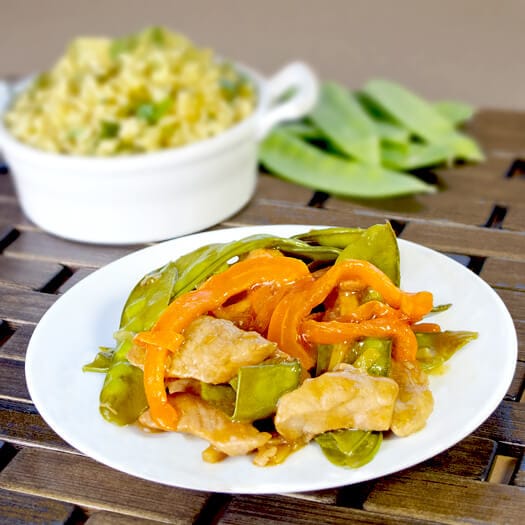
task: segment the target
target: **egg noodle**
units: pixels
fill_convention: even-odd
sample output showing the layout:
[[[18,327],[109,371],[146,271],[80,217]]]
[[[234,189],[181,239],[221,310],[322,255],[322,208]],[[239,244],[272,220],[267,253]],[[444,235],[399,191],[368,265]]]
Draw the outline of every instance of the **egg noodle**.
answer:
[[[51,152],[90,156],[103,156],[147,152],[184,145],[214,136],[246,118],[254,109],[256,102],[256,92],[250,81],[229,63],[218,61],[211,50],[198,48],[186,37],[155,26],[129,36],[117,39],[101,38],[78,38],[70,44],[65,54],[51,70],[38,76],[27,89],[18,96],[5,116],[5,124],[15,137],[28,145]]]

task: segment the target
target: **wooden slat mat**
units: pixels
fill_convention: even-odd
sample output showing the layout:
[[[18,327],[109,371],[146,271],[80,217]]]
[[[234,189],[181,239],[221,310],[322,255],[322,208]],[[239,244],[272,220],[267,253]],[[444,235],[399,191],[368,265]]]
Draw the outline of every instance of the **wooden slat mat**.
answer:
[[[445,452],[413,468],[366,483],[311,493],[258,496],[213,494],[166,487],[117,472],[78,453],[50,429],[33,406],[25,383],[24,363],[27,344],[39,319],[61,294],[96,269],[140,247],[89,246],[60,240],[41,231],[22,214],[7,169],[0,168],[0,522],[10,524],[50,523],[140,525],[164,523],[196,524],[345,523],[409,524],[416,523],[522,523],[525,512],[525,394],[525,114],[490,110],[480,112],[467,127],[488,154],[484,164],[440,169],[424,175],[433,179],[441,189],[438,194],[372,202],[342,199],[289,184],[266,174],[260,174],[257,192],[249,205],[217,227],[287,223],[365,227],[389,219],[401,238],[421,243],[455,258],[489,283],[505,302],[515,322],[520,346],[515,376],[505,399],[488,419],[469,436]]]

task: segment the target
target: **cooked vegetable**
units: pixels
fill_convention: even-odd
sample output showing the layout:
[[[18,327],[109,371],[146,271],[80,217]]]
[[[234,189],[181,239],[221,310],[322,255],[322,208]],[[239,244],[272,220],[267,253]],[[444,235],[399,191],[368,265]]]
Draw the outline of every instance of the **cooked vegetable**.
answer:
[[[126,303],[121,317],[120,328],[118,335],[118,344],[112,356],[100,395],[100,411],[103,417],[109,421],[122,425],[133,423],[147,407],[142,370],[129,363],[127,357],[135,333],[144,330],[151,328],[168,304],[176,277],[176,267],[173,263],[169,263],[161,269],[148,274],[135,286]]]
[[[386,274],[397,287],[400,282],[400,275],[399,250],[395,234],[390,223],[374,225],[366,229],[358,228],[335,228],[319,229],[296,236],[299,240],[324,246],[336,246],[342,250],[337,260],[350,259],[362,259],[371,263]]]
[[[429,332],[431,333],[416,332],[416,337],[418,344],[417,358],[423,369],[428,373],[436,371],[457,351],[471,341],[477,338],[477,333],[465,331],[444,331],[442,332]]]
[[[366,464],[371,461],[378,451],[381,445],[383,437],[382,432],[364,431],[360,430],[350,431],[340,430],[321,434],[315,438],[316,442],[320,445],[323,452],[329,461],[336,465],[349,468],[358,468]]]
[[[261,144],[259,158],[264,167],[277,176],[309,188],[344,197],[369,198],[385,198],[411,194],[432,192],[435,188],[414,175],[415,170],[440,165],[449,165],[456,161],[481,162],[485,157],[476,142],[455,129],[473,116],[473,108],[463,103],[448,101],[431,104],[397,83],[384,80],[371,80],[361,92],[352,92],[332,81],[322,84],[319,102],[309,115],[301,121],[283,124],[273,131]]]
[[[279,363],[261,364],[256,366],[240,367],[235,387],[236,391],[236,399],[235,410],[232,419],[242,421],[252,421],[269,417],[275,412],[278,400],[287,392],[294,390],[300,384],[301,366],[297,361],[287,361]]]
[[[133,289],[123,309],[116,349],[102,349],[86,370],[107,371],[101,395],[101,412],[108,421],[119,424],[136,423],[144,429],[183,432],[208,440],[210,445],[203,453],[203,460],[215,462],[234,455],[253,453],[255,465],[277,465],[314,438],[330,461],[352,469],[371,461],[380,447],[384,430],[403,437],[423,428],[434,406],[424,368],[435,368],[476,335],[470,332],[442,332],[440,326],[423,319],[434,310],[431,292],[409,293],[399,288],[399,252],[392,228],[387,224],[366,228],[329,228],[314,230],[288,239],[271,236],[253,236],[230,243],[204,246],[145,276]]]

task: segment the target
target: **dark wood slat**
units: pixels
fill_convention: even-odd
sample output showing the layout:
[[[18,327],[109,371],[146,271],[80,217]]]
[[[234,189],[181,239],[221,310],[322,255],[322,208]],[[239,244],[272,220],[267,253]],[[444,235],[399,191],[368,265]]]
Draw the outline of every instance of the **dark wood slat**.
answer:
[[[401,234],[402,238],[427,246],[440,251],[447,252],[489,257],[500,257],[514,260],[523,261],[525,257],[525,234],[521,233],[478,227],[453,224],[433,223],[422,223],[410,222]]]
[[[491,199],[494,204],[507,207],[521,206],[523,201],[523,181],[513,178],[506,178],[505,174],[514,159],[510,158],[503,161],[499,159],[500,164],[496,169],[493,162],[472,167],[462,167],[460,173],[457,169],[437,170],[438,176],[447,190],[440,195],[446,200],[450,194],[463,195],[466,207],[472,199]],[[488,172],[485,170],[494,170]]]
[[[525,361],[525,321],[515,320],[514,323],[518,339],[518,360]]]
[[[400,474],[380,479],[364,503],[364,509],[371,511],[380,512],[398,517],[416,518],[443,523],[455,524],[463,522],[486,524],[502,523],[509,524],[522,524],[525,511],[525,493],[518,487],[463,479],[454,476],[412,472]]]
[[[0,347],[0,357],[24,361],[28,343],[34,330],[34,325],[21,325],[15,327],[13,333]]]
[[[2,358],[0,358],[0,399],[12,399],[17,400],[30,401],[30,398],[25,379],[24,362]]]
[[[31,228],[35,228],[35,226],[27,220],[20,208],[17,201],[10,199],[2,202],[0,208],[0,226],[9,226],[24,229]]]
[[[66,280],[59,288],[57,291],[60,294],[64,293],[76,284],[89,275],[95,271],[95,268],[84,267],[78,269],[74,271],[73,275]]]
[[[512,484],[525,488],[525,456],[523,456],[511,481],[513,483]]]
[[[512,401],[503,401],[494,412],[474,433],[475,435],[499,441],[521,445],[525,445],[525,403],[520,403]]]
[[[13,491],[56,499],[72,503],[84,508],[105,510],[152,520],[192,525],[208,500],[208,493],[172,488],[145,481],[114,470],[83,456],[41,449],[23,448],[0,473],[0,487]]]
[[[18,445],[27,445],[47,448],[69,452],[78,453],[75,449],[61,439],[45,422],[32,404],[0,399],[0,440]]]
[[[64,524],[72,517],[74,510],[74,506],[70,504],[55,500],[22,494],[2,489],[0,489],[0,522],[7,525],[33,525]]]
[[[2,199],[6,200],[10,199],[14,201],[16,199],[14,186],[12,179],[9,174],[0,172],[0,195]],[[0,165],[3,162],[0,156]]]
[[[40,261],[38,262],[9,257],[0,256],[0,283],[5,284],[13,284],[27,289],[36,290],[42,289],[43,287],[58,276],[64,270],[62,265],[52,262]]]
[[[409,470],[411,470],[447,473],[475,480],[485,480],[489,472],[497,447],[496,442],[490,439],[482,438],[474,436],[469,436],[446,451],[438,455]]]
[[[283,495],[303,500],[312,501],[327,504],[336,504],[338,496],[338,489],[328,489],[326,490],[312,491],[308,492],[288,493],[283,494]]]
[[[377,223],[375,219],[360,215],[356,215],[353,211],[349,210],[342,211],[336,210],[329,211],[322,209],[275,202],[261,201],[256,199],[249,208],[246,208],[223,223],[230,227],[234,226],[274,224],[295,224],[328,225],[355,227],[367,227]]]
[[[310,200],[313,194],[312,190],[288,182],[265,173],[260,173],[255,194],[255,198],[259,200],[278,201],[292,203],[306,206]]]
[[[85,525],[159,525],[167,522],[154,521],[127,515],[117,514],[112,512],[99,511],[92,514],[85,523]]]
[[[525,291],[525,261],[510,261],[505,259],[490,257],[484,262],[480,275],[481,279],[482,278],[492,286],[502,288],[508,288],[521,291]]]
[[[504,152],[515,156],[525,155],[525,137],[523,131],[525,128],[525,118],[523,113],[495,110],[482,110],[476,114],[473,120],[466,125],[467,132],[473,134],[485,151],[493,151]]]
[[[496,291],[503,301],[508,309],[514,320],[515,321],[525,321],[525,292],[511,290],[497,289]]]
[[[521,231],[525,231],[525,205],[520,205],[510,206],[508,210],[507,214],[505,218],[505,227],[512,230]],[[523,197],[525,200],[525,180],[521,181],[524,188],[523,192]]]
[[[0,319],[15,323],[37,323],[45,312],[58,298],[54,295],[23,290],[0,285]]]
[[[421,222],[431,220],[436,220],[473,225],[483,224],[491,212],[493,206],[492,201],[485,199],[472,199],[466,204],[463,195],[450,193],[451,194],[439,193],[441,194],[424,195],[366,202],[360,203],[333,197],[326,201],[324,208],[328,210],[346,210],[350,207],[357,213],[377,217],[376,222],[384,222],[385,216],[392,220],[404,221],[411,220]]]
[[[404,524],[411,525],[416,523],[421,524],[425,522],[408,518],[398,518],[382,514],[338,506],[328,506],[314,502],[302,501],[299,506],[292,498],[278,496],[239,496],[233,498],[218,521],[219,525],[269,525],[277,523],[285,523],[291,525],[317,525],[327,523],[335,525],[344,524],[374,524],[397,525]]]
[[[98,267],[113,261],[144,246],[110,247],[77,243],[61,239],[45,233],[28,231],[23,233],[5,249],[5,254],[10,256],[36,260],[58,261],[65,265]]]
[[[525,363],[519,360],[516,365],[516,370],[513,379],[506,396],[508,398],[515,401],[519,401],[521,394],[522,394],[525,376]]]

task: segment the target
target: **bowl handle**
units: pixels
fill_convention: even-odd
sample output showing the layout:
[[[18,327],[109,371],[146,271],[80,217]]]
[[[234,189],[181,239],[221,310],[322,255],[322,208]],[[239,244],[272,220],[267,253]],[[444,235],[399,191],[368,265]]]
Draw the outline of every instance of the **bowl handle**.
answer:
[[[283,121],[297,119],[308,113],[314,106],[317,101],[319,92],[319,85],[316,75],[309,66],[300,62],[295,62],[286,66],[266,82],[266,86],[270,102],[269,108],[259,122],[257,134],[259,140],[263,139],[275,125]]]

